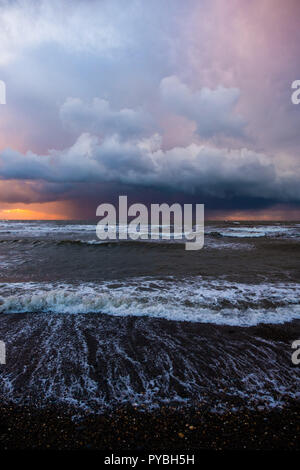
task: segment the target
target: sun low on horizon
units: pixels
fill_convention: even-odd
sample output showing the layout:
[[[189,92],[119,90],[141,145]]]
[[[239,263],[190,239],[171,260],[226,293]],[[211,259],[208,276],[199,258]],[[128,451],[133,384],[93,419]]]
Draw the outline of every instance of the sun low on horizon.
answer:
[[[17,209],[8,209],[0,211],[0,219],[11,220],[67,220],[67,218],[54,214],[50,214],[42,212],[33,211],[24,209],[20,209],[16,208]]]
[[[0,207],[0,220],[67,220],[72,219],[70,212],[66,206],[67,205],[56,203],[50,204],[34,204],[29,206],[23,205],[15,205],[11,206],[6,204],[4,209]]]

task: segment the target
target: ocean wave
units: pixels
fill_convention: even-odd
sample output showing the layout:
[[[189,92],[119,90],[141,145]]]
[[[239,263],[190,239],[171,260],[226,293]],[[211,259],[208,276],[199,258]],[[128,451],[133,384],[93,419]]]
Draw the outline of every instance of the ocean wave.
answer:
[[[80,239],[60,239],[60,240],[48,238],[49,239],[42,239],[23,238],[19,239],[4,239],[0,240],[0,246],[5,245],[12,246],[17,245],[21,246],[23,245],[31,249],[38,247],[49,247],[53,246],[62,247],[79,247],[110,248],[128,248],[151,249],[183,249],[186,242],[186,239],[178,240],[150,240],[116,240]],[[244,250],[253,249],[252,245],[243,243],[243,245],[222,240],[215,241],[215,240],[206,238],[203,249],[223,249]]]
[[[267,225],[257,226],[240,226],[235,227],[230,226],[228,227],[223,227],[219,229],[215,227],[206,227],[206,234],[213,237],[219,237],[242,238],[272,238],[276,237],[285,238],[300,238],[300,233],[299,229],[297,225],[285,226],[272,225],[266,226]]]
[[[182,246],[187,240],[150,240],[152,239],[146,240],[110,240],[88,239],[78,239],[66,238],[62,239],[48,238],[37,239],[29,238],[23,238],[17,239],[4,239],[0,240],[0,245],[25,245],[32,248],[37,247],[60,246],[80,246],[84,247],[86,246],[103,247],[101,248],[110,247],[141,247],[148,248],[159,247],[182,248]]]
[[[284,323],[300,317],[299,284],[258,284],[252,285],[216,280],[205,280],[201,278],[193,278],[181,280],[133,279],[125,281],[104,282],[99,284],[83,283],[79,285],[65,284],[25,283],[0,284],[0,313],[7,313],[85,314],[90,313],[117,316],[128,316],[162,318],[172,321],[180,321],[210,323],[225,325],[250,326],[262,323]]]
[[[49,236],[53,238],[74,238],[84,236],[92,237],[96,235],[96,222],[85,222],[79,223],[63,222],[19,221],[0,221],[0,234],[17,238],[31,237],[34,238]],[[299,224],[295,223],[286,223],[252,224],[233,221],[229,223],[212,223],[208,221],[205,225],[205,234],[211,236],[243,238],[278,237],[296,238],[300,236]],[[128,229],[127,225],[117,226],[117,232],[122,233],[127,233]],[[147,236],[149,229],[148,225],[140,227],[140,232]],[[167,226],[160,225],[155,228],[160,227],[163,228]]]
[[[65,232],[63,233],[88,232],[95,232],[96,228],[96,223],[81,223],[81,224],[62,222],[64,221],[59,222],[25,221],[0,221],[0,233],[4,233],[8,231],[12,233],[26,233],[39,235],[42,234],[48,234],[52,232],[56,233]]]

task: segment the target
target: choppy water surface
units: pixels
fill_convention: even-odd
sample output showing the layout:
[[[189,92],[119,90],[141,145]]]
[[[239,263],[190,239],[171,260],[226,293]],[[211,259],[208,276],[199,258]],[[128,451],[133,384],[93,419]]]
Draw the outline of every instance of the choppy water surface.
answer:
[[[0,393],[7,399],[43,404],[54,401],[99,411],[111,406],[129,402],[152,407],[162,403],[191,403],[195,401],[207,401],[213,409],[221,409],[233,400],[246,404],[260,403],[269,406],[283,405],[288,399],[299,399],[299,369],[291,363],[291,341],[300,338],[300,304],[299,273],[300,223],[210,223],[206,225],[204,250],[187,252],[182,241],[142,241],[102,242],[96,238],[95,224],[82,222],[26,222],[0,221],[0,338],[7,343],[7,364],[1,367]]]

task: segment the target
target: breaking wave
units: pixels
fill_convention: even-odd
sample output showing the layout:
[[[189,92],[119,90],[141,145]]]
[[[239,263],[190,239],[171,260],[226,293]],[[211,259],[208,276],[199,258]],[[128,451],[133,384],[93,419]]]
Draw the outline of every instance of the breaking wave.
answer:
[[[179,321],[211,323],[222,325],[250,326],[262,323],[282,323],[300,318],[299,285],[292,283],[243,284],[219,280],[209,280],[198,278],[177,280],[173,278],[163,280],[153,279],[133,279],[119,282],[113,281],[96,284],[90,283],[71,284],[39,283],[5,283],[0,285],[0,313],[7,313],[85,314],[90,313],[125,317],[129,316],[161,318],[173,321]]]
[[[299,225],[295,225],[285,226],[280,225],[276,225],[248,226],[241,226],[239,225],[235,227],[234,226],[224,227],[220,230],[216,229],[216,227],[213,228],[207,227],[206,234],[215,237],[245,238],[272,238],[276,237],[285,238],[299,238],[300,236]]]

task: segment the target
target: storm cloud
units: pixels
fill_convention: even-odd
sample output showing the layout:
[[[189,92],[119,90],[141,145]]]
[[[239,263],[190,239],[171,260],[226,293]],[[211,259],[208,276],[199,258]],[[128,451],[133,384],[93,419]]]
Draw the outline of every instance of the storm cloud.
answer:
[[[39,155],[29,152],[25,155],[12,150],[3,151],[0,156],[0,177],[4,179],[23,180],[41,180],[46,182],[63,184],[86,183],[119,183],[130,185],[152,187],[163,189],[175,189],[180,192],[195,194],[200,193],[210,197],[227,198],[243,197],[290,201],[300,201],[299,173],[283,174],[270,157],[244,148],[235,150],[191,143],[188,147],[177,147],[167,150],[161,149],[162,138],[157,134],[145,139],[137,139],[125,142],[116,134],[102,140],[88,133],[83,133],[72,146],[63,150],[51,150],[48,155]]]
[[[300,132],[300,107],[291,104],[291,83],[299,77],[300,63],[297,49],[300,39],[299,21],[300,7],[298,0],[291,0],[284,6],[280,0],[191,0],[150,0],[128,0],[125,7],[122,0],[61,1],[3,0],[0,4],[0,79],[6,83],[8,103],[0,108],[0,203],[9,204],[56,201],[72,201],[76,217],[76,206],[93,204],[95,208],[100,193],[102,200],[126,189],[133,199],[150,198],[151,191],[167,192],[180,202],[191,195],[201,202],[216,200],[220,207],[268,207],[273,204],[288,204],[300,207]]]

